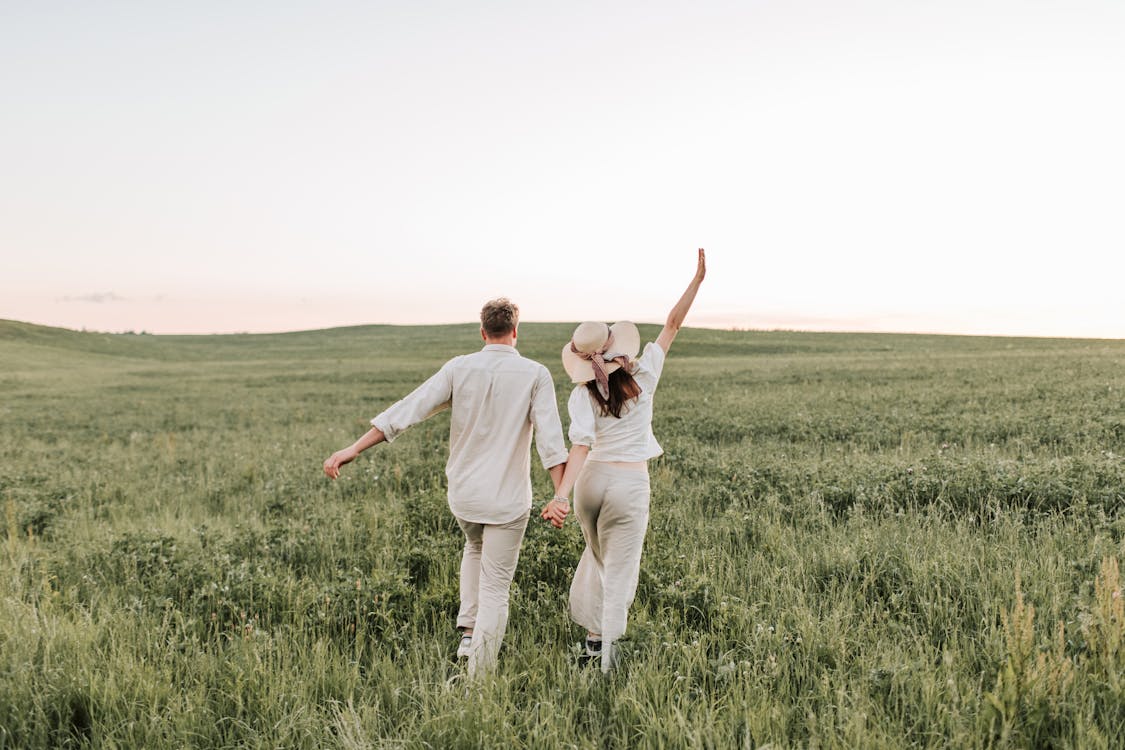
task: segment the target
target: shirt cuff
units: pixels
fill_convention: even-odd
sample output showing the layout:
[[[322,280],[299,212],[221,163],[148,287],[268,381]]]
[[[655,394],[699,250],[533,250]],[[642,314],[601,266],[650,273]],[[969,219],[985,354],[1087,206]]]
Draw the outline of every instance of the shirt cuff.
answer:
[[[398,432],[393,429],[383,413],[370,420],[370,424],[383,432],[386,442],[391,443],[397,438]]]
[[[542,459],[542,461],[544,468],[549,470],[555,466],[565,463],[567,460],[569,455],[567,451],[561,451],[561,452],[554,454]]]

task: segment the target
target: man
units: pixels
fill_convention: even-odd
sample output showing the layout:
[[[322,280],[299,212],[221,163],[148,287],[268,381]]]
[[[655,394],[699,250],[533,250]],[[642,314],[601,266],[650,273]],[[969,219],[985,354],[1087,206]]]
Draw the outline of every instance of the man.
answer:
[[[468,658],[469,676],[492,670],[505,632],[509,594],[531,506],[530,451],[533,429],[539,457],[558,488],[567,456],[552,378],[545,366],[521,356],[515,349],[518,333],[518,307],[504,297],[486,303],[481,312],[481,336],[485,344],[481,351],[453,358],[420,387],[371,420],[372,429],[347,448],[336,452],[324,462],[324,473],[333,480],[338,477],[340,467],[354,460],[361,452],[384,441],[392,442],[401,432],[445,408],[452,406],[449,455],[446,467],[449,506],[466,537],[460,571],[460,609],[456,623],[463,634],[457,656]]]

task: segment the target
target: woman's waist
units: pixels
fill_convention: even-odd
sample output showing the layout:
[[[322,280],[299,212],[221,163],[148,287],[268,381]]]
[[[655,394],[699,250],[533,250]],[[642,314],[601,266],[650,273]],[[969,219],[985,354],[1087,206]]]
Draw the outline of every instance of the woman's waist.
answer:
[[[660,455],[662,450],[650,430],[647,434],[623,436],[601,435],[597,436],[588,457],[588,461],[606,463],[643,463]]]
[[[596,467],[612,467],[630,470],[647,471],[647,460],[605,460],[592,457],[588,459],[587,464]]]

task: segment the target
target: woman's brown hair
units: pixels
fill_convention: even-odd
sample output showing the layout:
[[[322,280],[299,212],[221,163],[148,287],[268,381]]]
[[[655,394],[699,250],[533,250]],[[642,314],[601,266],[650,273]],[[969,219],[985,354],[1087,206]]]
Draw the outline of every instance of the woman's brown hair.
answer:
[[[629,372],[624,368],[619,368],[608,376],[609,394],[609,399],[603,398],[597,387],[596,381],[592,380],[587,383],[587,387],[597,402],[602,415],[611,415],[616,418],[620,418],[622,410],[627,402],[640,396],[642,389]]]

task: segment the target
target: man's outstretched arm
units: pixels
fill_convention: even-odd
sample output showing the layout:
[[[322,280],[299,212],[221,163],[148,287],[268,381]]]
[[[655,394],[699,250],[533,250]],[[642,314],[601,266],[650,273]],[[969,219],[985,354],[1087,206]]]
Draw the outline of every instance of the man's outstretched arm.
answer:
[[[377,427],[373,427],[351,445],[334,453],[325,461],[323,466],[325,474],[332,479],[338,478],[340,467],[355,460],[360,453],[386,440],[385,435],[382,430]]]
[[[325,461],[323,466],[325,474],[332,479],[338,478],[340,467],[354,460],[363,451],[382,442],[391,442],[403,431],[450,406],[452,395],[452,381],[448,363],[441,370],[404,398],[371,420],[372,428],[353,444],[336,452]]]

